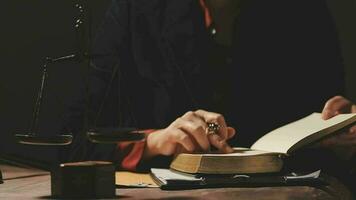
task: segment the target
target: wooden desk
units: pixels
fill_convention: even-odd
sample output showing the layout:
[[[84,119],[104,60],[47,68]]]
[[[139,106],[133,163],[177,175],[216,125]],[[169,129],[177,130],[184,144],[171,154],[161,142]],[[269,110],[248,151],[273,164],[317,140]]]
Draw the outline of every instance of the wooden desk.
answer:
[[[116,191],[117,198],[128,200],[133,199],[144,199],[148,200],[153,199],[188,199],[192,200],[201,199],[208,200],[217,199],[221,200],[228,199],[266,199],[270,200],[281,199],[285,200],[294,199],[302,200],[307,199],[318,199],[322,200],[337,199],[352,199],[351,194],[341,183],[331,177],[329,177],[331,185],[325,188],[320,189],[306,186],[284,187],[271,187],[249,188],[232,188],[210,189],[189,190],[177,191],[163,191],[157,188],[127,189],[118,188]],[[3,172],[4,180],[4,184],[0,184],[0,199],[50,199],[50,177],[49,173],[44,171],[30,168],[9,166],[0,164],[0,168]]]

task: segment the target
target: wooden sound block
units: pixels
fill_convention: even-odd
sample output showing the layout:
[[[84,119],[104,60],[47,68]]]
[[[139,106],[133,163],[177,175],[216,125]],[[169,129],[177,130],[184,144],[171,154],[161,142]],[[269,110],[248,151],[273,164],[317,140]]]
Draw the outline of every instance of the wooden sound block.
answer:
[[[51,193],[53,197],[68,198],[108,198],[115,197],[115,169],[114,165],[110,162],[98,161],[87,161],[83,162],[64,163],[55,169],[52,170],[51,175]]]

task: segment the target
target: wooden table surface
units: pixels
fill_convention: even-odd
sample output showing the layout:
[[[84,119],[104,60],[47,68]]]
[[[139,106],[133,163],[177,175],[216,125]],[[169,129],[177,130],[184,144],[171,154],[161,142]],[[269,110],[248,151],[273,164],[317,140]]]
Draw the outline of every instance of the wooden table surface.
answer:
[[[281,187],[269,187],[247,188],[231,188],[209,189],[186,190],[174,191],[163,191],[157,188],[134,188],[126,189],[120,188],[116,189],[117,198],[128,200],[133,199],[143,199],[147,200],[154,199],[178,200],[185,199],[189,199],[193,200],[200,199],[208,200],[216,199],[220,200],[231,199],[263,199],[270,200],[281,199],[285,200],[294,199],[298,200],[311,199],[318,199],[322,200],[335,199],[352,199],[351,194],[341,183],[331,177],[330,178],[331,185],[324,188],[316,188],[305,186]],[[51,199],[50,182],[50,176],[48,172],[31,168],[23,167],[17,167],[0,164],[0,168],[3,173],[4,184],[0,184],[0,199]]]

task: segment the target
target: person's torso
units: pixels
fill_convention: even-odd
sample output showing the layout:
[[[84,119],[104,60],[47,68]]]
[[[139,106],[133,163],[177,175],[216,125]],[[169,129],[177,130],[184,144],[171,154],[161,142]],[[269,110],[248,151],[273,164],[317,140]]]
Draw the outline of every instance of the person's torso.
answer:
[[[123,57],[123,64],[128,66],[125,73],[130,79],[125,80],[125,89],[130,98],[130,106],[124,106],[136,118],[134,126],[146,128],[162,128],[167,126],[179,116],[190,110],[203,109],[222,113],[230,124],[240,130],[247,144],[271,129],[309,113],[317,110],[329,93],[316,78],[324,66],[320,66],[311,58],[307,49],[313,38],[308,36],[308,30],[303,29],[309,26],[307,17],[313,17],[312,11],[307,9],[309,16],[299,17],[303,3],[288,3],[280,1],[252,1],[241,5],[241,11],[236,24],[232,47],[218,55],[213,54],[219,50],[204,23],[204,14],[198,1],[163,1],[155,0],[148,3],[141,1],[131,1],[130,26],[130,49]],[[214,56],[221,57],[215,64],[211,60]]]

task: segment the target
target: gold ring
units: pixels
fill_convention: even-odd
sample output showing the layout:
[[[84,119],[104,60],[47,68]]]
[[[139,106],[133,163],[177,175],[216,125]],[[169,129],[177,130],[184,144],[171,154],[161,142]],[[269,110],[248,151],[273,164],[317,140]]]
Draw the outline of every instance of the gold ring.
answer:
[[[207,129],[206,131],[207,135],[216,134],[219,132],[221,126],[219,124],[215,123],[207,123],[208,127],[207,125]]]

